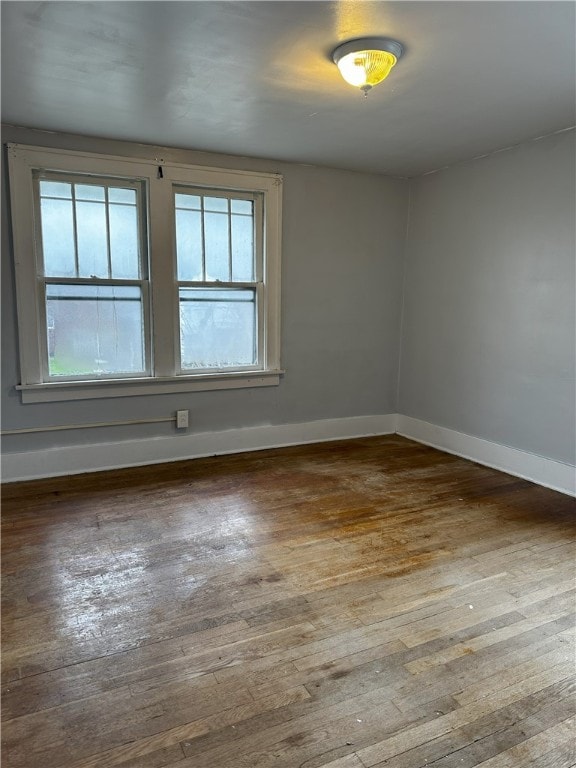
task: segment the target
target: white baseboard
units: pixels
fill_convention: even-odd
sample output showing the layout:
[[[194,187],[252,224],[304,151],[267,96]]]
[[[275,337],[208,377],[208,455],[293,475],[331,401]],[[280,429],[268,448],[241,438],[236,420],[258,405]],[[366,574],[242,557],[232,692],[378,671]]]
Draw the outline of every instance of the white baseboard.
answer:
[[[576,468],[570,465],[449,429],[403,415],[387,414],[315,421],[293,424],[259,426],[208,433],[192,433],[162,437],[50,448],[43,450],[4,454],[2,458],[2,482],[11,482],[169,462],[196,458],[318,442],[397,433],[405,437],[441,450],[522,478],[569,495],[576,496]]]
[[[397,432],[402,436],[489,467],[508,473],[569,495],[576,496],[576,467],[571,465],[462,433],[403,415],[397,415]]]
[[[363,416],[314,421],[302,423],[241,428],[217,432],[189,434],[94,444],[56,447],[43,450],[4,454],[2,458],[2,482],[11,482],[161,463],[218,455],[294,445],[396,433],[396,414],[374,416]]]

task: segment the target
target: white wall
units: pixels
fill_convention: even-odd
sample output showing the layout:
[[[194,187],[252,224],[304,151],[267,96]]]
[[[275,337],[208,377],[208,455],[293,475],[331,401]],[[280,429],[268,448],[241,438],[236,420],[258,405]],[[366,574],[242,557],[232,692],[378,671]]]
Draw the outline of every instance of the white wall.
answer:
[[[575,211],[575,176],[574,131],[570,131],[414,180],[411,184],[399,390],[399,411],[407,416],[562,462],[575,463]]]
[[[190,409],[191,434],[267,425],[282,425],[396,412],[402,261],[407,209],[407,182],[378,176],[323,168],[209,154],[5,127],[2,141],[140,157],[159,157],[185,163],[277,172],[284,174],[282,297],[282,364],[287,373],[278,387],[43,404],[22,404],[14,387],[19,381],[13,268],[10,244],[7,187],[3,179],[2,241],[2,412],[4,429],[161,417],[172,415],[176,409]],[[57,446],[114,442],[174,435],[173,425],[159,424],[8,436],[3,439],[3,451],[17,453]],[[182,455],[189,455],[190,445],[182,440]],[[175,459],[173,442],[170,457]]]

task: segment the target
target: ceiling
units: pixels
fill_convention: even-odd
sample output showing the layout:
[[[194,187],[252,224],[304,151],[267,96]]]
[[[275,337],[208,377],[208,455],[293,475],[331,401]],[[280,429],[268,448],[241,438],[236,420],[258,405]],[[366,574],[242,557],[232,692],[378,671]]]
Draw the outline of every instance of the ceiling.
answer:
[[[4,123],[154,144],[323,165],[410,177],[572,126],[575,121],[575,4],[571,2],[374,2],[248,1],[218,2],[2,2],[2,118]],[[394,37],[405,45],[405,54],[387,80],[366,97],[344,82],[329,56],[336,44],[355,37],[375,35]]]

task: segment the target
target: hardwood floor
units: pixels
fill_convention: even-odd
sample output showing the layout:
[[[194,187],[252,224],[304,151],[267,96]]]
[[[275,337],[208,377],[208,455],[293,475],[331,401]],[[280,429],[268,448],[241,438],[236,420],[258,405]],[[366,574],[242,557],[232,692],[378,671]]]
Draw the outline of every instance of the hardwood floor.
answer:
[[[456,768],[568,768],[576,764],[573,735],[576,710],[574,636],[575,582],[573,537],[575,499],[391,435],[5,486],[3,508],[3,768]]]

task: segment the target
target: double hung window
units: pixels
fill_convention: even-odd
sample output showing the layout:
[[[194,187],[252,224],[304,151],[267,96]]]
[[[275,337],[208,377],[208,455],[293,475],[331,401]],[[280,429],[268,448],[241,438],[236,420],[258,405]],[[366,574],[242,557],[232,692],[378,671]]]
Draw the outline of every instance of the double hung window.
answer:
[[[35,174],[39,230],[38,235],[39,250],[38,291],[41,304],[39,311],[42,365],[46,380],[89,379],[94,377],[141,376],[150,372],[147,256],[142,185],[96,178],[82,179],[54,174]]]
[[[196,189],[175,188],[177,271],[178,275],[180,332],[180,368],[184,371],[258,368],[262,340],[257,335],[263,324],[257,313],[263,303],[260,294],[262,287],[262,248],[259,242],[262,230],[262,198],[258,195],[221,193]]]
[[[19,387],[26,402],[278,384],[279,378],[279,298],[281,177],[275,174],[259,174],[87,154],[9,145],[10,173],[22,381]]]

